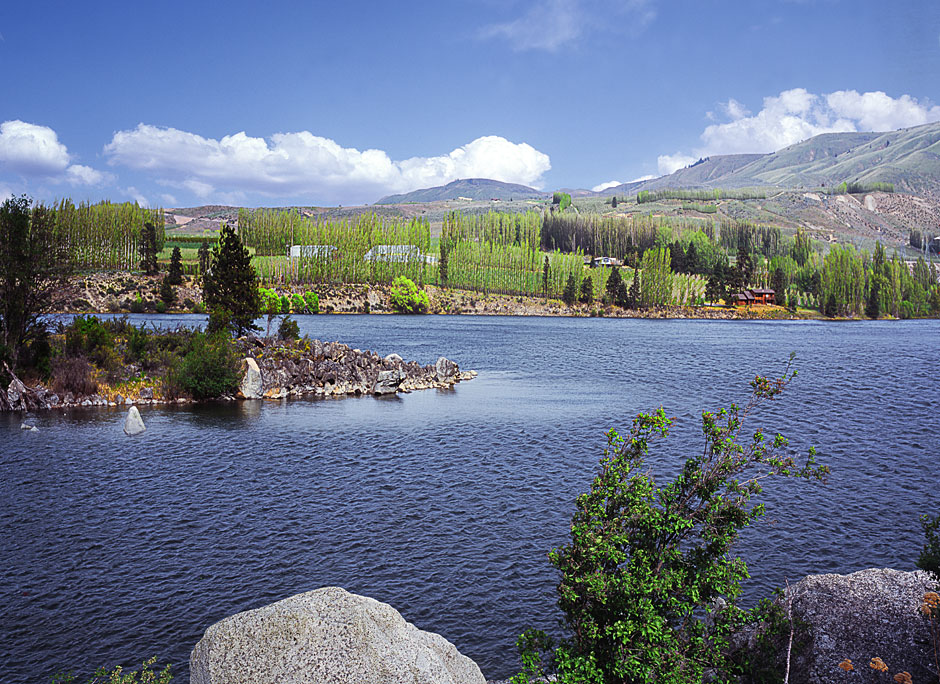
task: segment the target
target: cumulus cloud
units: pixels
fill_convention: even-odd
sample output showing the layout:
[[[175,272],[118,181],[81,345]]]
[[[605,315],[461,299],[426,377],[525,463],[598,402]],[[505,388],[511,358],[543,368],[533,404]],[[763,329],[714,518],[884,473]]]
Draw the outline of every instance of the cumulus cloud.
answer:
[[[632,31],[643,30],[655,17],[652,0],[536,0],[529,3],[524,13],[516,19],[506,22],[487,25],[479,32],[482,38],[505,39],[515,51],[538,50],[554,51],[567,44],[573,43],[589,33],[618,26],[628,27]]]
[[[731,121],[709,125],[702,134],[703,147],[696,151],[699,155],[718,154],[771,152],[823,133],[865,131],[886,131],[940,120],[940,107],[920,102],[908,95],[893,98],[880,91],[861,94],[854,90],[834,92],[826,95],[813,94],[802,88],[795,88],[764,99],[762,109],[753,116],[739,103],[732,99],[724,108]]]
[[[140,206],[146,208],[150,208],[150,202],[135,186],[130,186],[122,189],[123,192],[132,199]]]
[[[65,145],[60,142],[55,131],[51,128],[17,120],[9,120],[0,124],[0,168],[27,178],[37,178],[54,182],[67,182],[73,185],[97,185],[108,179],[108,175],[84,165],[71,164],[71,158]]]
[[[653,179],[658,177],[652,174],[647,174],[649,175],[645,175],[632,179],[629,183],[641,182]]]
[[[667,175],[688,166],[698,159],[678,152],[672,155],[660,155],[657,159],[657,164],[660,175]]]
[[[795,88],[764,98],[762,109],[754,115],[741,103],[733,98],[719,106],[727,121],[708,125],[701,135],[702,146],[694,149],[692,156],[680,153],[658,156],[659,173],[667,174],[686,166],[698,158],[715,154],[760,153],[772,152],[823,133],[873,131],[887,131],[940,121],[940,106],[920,101],[906,94],[895,99],[881,91],[861,93],[849,90],[818,95],[801,88]],[[708,118],[715,120],[716,115],[709,111]]]
[[[594,192],[600,192],[609,188],[617,186],[623,183],[621,181],[612,180],[595,186],[590,189]]]
[[[200,198],[219,197],[220,193],[259,193],[274,197],[304,197],[311,201],[351,197],[371,201],[383,195],[443,184],[461,178],[483,177],[508,182],[539,186],[544,173],[551,169],[549,157],[525,143],[514,143],[497,136],[483,136],[444,155],[392,161],[383,150],[344,148],[334,141],[305,132],[273,134],[270,139],[251,137],[242,132],[216,140],[176,129],[139,124],[135,129],[117,132],[104,148],[110,163],[154,174],[163,185],[187,189]]]

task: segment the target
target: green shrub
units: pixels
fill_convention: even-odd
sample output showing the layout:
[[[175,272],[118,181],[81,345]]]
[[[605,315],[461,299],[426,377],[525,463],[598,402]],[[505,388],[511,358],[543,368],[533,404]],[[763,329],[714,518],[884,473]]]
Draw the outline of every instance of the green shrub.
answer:
[[[940,513],[936,518],[932,518],[926,514],[921,517],[921,524],[926,540],[922,551],[916,563],[917,567],[932,573],[940,583]]]
[[[300,336],[300,332],[298,323],[288,315],[282,317],[278,330],[278,337],[282,340],[297,340]]]
[[[570,543],[549,553],[550,562],[561,572],[557,601],[572,635],[555,649],[542,632],[530,630],[517,641],[525,670],[512,680],[521,684],[555,670],[559,682],[604,684],[645,683],[693,684],[714,676],[725,682],[738,667],[729,657],[730,636],[742,623],[756,618],[736,606],[741,580],[749,577],[745,562],[730,552],[741,530],[763,514],[763,506],[750,503],[761,491],[761,480],[769,475],[824,480],[829,468],[816,465],[812,449],[802,465],[786,453],[787,440],[779,435],[769,441],[760,429],[751,434],[741,434],[743,421],[761,401],[775,399],[793,376],[788,369],[777,380],[758,376],[751,383],[753,393],[748,404],[701,414],[705,448],[687,457],[680,473],[672,482],[659,486],[647,463],[650,442],[667,436],[673,422],[662,410],[637,416],[626,438],[612,430],[591,490],[577,498]]]
[[[145,309],[144,301],[140,293],[137,293],[136,297],[131,301],[129,308],[132,313],[143,313]]]
[[[140,670],[125,672],[120,665],[110,672],[102,667],[95,672],[92,678],[87,680],[85,684],[166,684],[172,679],[171,668],[169,664],[161,671],[155,672],[150,669],[156,663],[156,656],[141,664]],[[52,677],[52,684],[76,684],[75,675],[60,673]]]
[[[291,307],[294,313],[304,313],[306,309],[306,305],[303,296],[295,292],[291,297]]]
[[[425,313],[429,306],[429,301],[427,293],[419,290],[413,281],[403,276],[399,276],[394,279],[391,289],[391,303],[394,310],[400,313],[414,314]]]
[[[158,314],[164,314],[167,310],[167,305],[162,299],[158,301],[157,300],[155,309]]]
[[[237,390],[239,379],[235,349],[230,337],[222,332],[210,335],[198,332],[193,335],[188,351],[177,366],[169,373],[169,380],[171,385],[198,400],[216,398],[226,394],[233,394]]]
[[[142,360],[147,353],[149,339],[149,335],[143,327],[131,326],[128,332],[127,337],[126,358],[133,363]]]
[[[303,297],[306,304],[306,307],[309,313],[314,314],[319,314],[319,298],[317,294],[313,292],[306,292]]]

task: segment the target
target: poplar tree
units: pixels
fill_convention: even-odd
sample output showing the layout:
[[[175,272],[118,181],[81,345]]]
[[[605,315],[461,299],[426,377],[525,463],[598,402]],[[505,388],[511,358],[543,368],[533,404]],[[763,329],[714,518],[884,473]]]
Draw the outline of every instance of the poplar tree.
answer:
[[[200,274],[204,274],[208,271],[210,260],[210,248],[207,240],[204,239],[198,251],[199,265]]]

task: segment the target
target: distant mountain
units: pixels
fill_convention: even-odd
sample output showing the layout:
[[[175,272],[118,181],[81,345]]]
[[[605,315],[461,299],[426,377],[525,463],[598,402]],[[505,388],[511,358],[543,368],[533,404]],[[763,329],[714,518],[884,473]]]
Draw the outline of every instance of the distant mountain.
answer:
[[[622,184],[602,191],[600,195],[634,194],[641,190],[655,190],[667,188],[723,188],[771,186],[786,188],[830,186],[852,181],[893,183],[896,190],[915,194],[940,193],[940,122],[885,133],[867,132],[823,134],[769,154],[714,155],[666,176],[646,181]]]
[[[392,204],[428,202],[466,198],[473,200],[484,200],[497,199],[501,200],[520,199],[540,199],[549,195],[524,185],[507,183],[486,179],[460,179],[442,186],[416,190],[408,193],[387,196],[380,199],[375,204]]]

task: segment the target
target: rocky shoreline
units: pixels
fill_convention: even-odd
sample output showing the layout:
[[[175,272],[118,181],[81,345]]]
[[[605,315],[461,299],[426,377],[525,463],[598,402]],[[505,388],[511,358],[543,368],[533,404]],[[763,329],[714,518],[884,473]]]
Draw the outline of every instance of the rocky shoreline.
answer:
[[[456,363],[442,356],[435,363],[422,366],[415,361],[404,361],[397,353],[382,357],[375,352],[354,349],[342,343],[305,340],[291,344],[267,339],[250,337],[237,339],[236,347],[242,358],[240,366],[241,380],[238,392],[220,397],[222,401],[249,400],[276,400],[292,397],[380,396],[426,389],[446,389],[477,376],[475,371],[462,372]],[[107,391],[86,396],[75,396],[70,392],[60,396],[42,385],[28,386],[11,372],[12,379],[5,391],[0,388],[0,411],[24,411],[92,407],[118,407],[136,405],[195,404],[193,398],[164,396],[158,383],[142,386],[132,392]]]
[[[625,309],[601,303],[567,305],[560,300],[537,297],[476,292],[442,288],[426,284],[422,287],[429,295],[429,314],[583,317],[734,320],[749,319],[803,319],[823,318],[818,312],[803,310],[794,314],[778,306],[755,306],[743,309],[714,306],[670,306],[645,309]],[[145,313],[157,313],[161,277],[126,272],[96,273],[73,277],[68,286],[59,296],[56,308],[59,313],[131,313],[138,309]],[[347,284],[343,285],[318,285],[307,288],[270,285],[279,295],[301,293],[308,289],[318,294],[320,314],[394,314],[390,302],[390,286],[382,284]],[[202,293],[195,276],[185,276],[183,284],[177,288],[175,304],[165,309],[167,313],[202,313]]]

